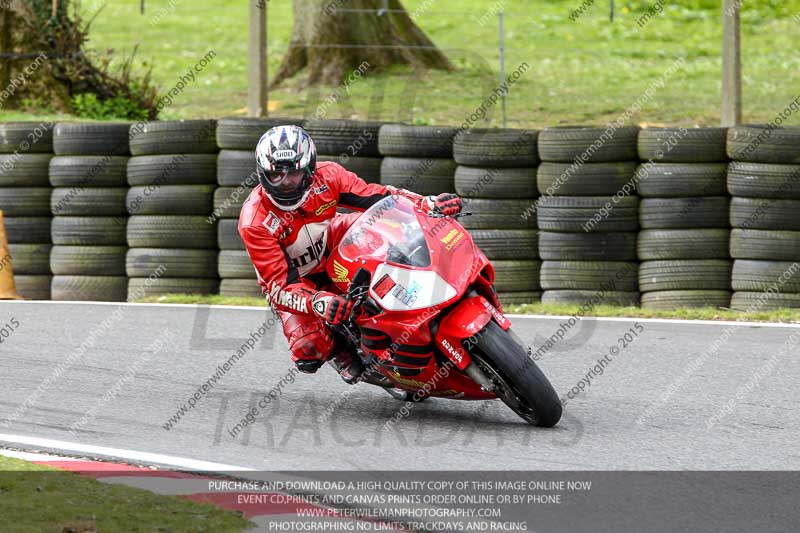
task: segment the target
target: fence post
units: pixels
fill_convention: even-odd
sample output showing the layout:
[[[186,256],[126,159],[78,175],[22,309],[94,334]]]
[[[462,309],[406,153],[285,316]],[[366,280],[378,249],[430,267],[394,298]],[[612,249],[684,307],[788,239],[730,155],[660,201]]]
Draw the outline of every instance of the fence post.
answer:
[[[502,125],[504,129],[506,126],[506,96],[507,88],[505,85],[505,68],[504,45],[504,21],[503,17],[504,15],[502,10],[498,11],[499,31],[499,46],[500,68],[500,86],[502,90],[501,95],[502,117]]]
[[[722,57],[722,93],[721,126],[726,127],[731,127],[741,123],[742,107],[741,68],[740,47],[740,0],[723,0],[722,6],[723,10],[722,16],[723,30]]]
[[[2,18],[0,22],[2,25],[2,32],[0,35],[0,53],[8,53],[12,52],[11,25],[11,15],[9,7],[2,10]],[[12,61],[10,57],[0,57],[0,91],[4,90],[10,86],[12,66]]]
[[[266,116],[268,107],[267,80],[266,29],[266,0],[250,0],[249,19],[248,64],[248,116],[259,117]]]

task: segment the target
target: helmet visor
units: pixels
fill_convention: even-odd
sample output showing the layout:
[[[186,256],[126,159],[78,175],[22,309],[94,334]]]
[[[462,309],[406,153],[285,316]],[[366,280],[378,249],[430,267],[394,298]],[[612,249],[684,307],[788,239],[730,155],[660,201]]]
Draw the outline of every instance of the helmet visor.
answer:
[[[288,192],[296,190],[301,184],[306,173],[302,168],[298,170],[287,170],[275,172],[271,172],[266,175],[267,180],[271,186],[275,187],[276,190]]]

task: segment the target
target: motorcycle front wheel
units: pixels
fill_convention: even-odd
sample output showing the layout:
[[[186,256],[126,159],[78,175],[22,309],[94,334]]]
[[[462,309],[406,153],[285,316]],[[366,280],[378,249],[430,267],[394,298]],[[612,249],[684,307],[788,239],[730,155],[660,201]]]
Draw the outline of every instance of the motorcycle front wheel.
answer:
[[[530,424],[542,427],[552,427],[561,419],[562,407],[557,394],[548,380],[533,360],[529,357],[525,348],[516,341],[509,332],[505,331],[495,321],[490,321],[484,329],[479,332],[477,342],[469,352],[473,360],[494,385],[496,395],[511,409]]]

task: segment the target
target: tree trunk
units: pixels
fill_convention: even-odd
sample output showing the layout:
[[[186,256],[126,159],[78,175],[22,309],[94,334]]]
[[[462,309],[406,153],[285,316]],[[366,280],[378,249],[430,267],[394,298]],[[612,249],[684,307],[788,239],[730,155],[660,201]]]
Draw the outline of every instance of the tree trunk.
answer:
[[[449,70],[453,68],[448,59],[413,22],[399,0],[388,0],[389,12],[378,15],[378,9],[384,5],[382,0],[293,0],[294,26],[289,48],[273,81],[274,86],[306,69],[308,73],[306,84],[311,85],[320,84],[335,85],[340,83],[354,70],[360,68],[370,72],[377,72],[391,65],[402,64],[420,68],[429,68]],[[353,13],[351,9],[363,9],[372,11]]]

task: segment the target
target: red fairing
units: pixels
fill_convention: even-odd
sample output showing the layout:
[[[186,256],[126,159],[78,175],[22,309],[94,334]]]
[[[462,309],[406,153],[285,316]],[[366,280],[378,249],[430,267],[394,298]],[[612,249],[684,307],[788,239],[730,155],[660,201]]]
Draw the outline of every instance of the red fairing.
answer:
[[[375,369],[393,382],[398,388],[421,395],[475,400],[494,398],[494,393],[484,390],[463,371],[470,365],[469,345],[492,319],[507,329],[509,322],[491,300],[496,296],[492,286],[494,271],[486,256],[475,246],[468,231],[453,218],[436,218],[412,206],[408,200],[389,198],[376,205],[348,227],[328,262],[328,276],[341,291],[346,289],[361,267],[372,274],[368,292],[373,311],[357,318],[364,355],[375,357]],[[442,361],[443,355],[451,364]]]
[[[464,300],[443,319],[436,334],[436,340],[442,352],[462,370],[468,366],[471,360],[463,346],[462,341],[471,337],[481,331],[492,319],[491,306],[487,300],[481,296],[475,296]]]
[[[460,295],[475,283],[490,300],[492,292],[491,286],[494,281],[494,269],[482,251],[475,246],[468,231],[453,218],[433,218],[425,215],[426,209],[420,209],[418,216],[419,230],[424,236],[433,251],[432,261],[436,264],[423,270],[436,270]],[[330,256],[346,268],[349,275],[355,272],[361,264],[361,258],[366,257],[367,264],[376,264],[384,261],[383,255],[390,245],[405,238],[403,226],[391,220],[383,220],[380,230],[381,236],[370,230],[359,233],[356,239],[345,239],[338,248],[334,248]],[[330,276],[340,290],[345,291],[350,281],[348,277],[337,276],[335,271],[329,267]],[[375,214],[385,217],[391,213],[383,212]],[[360,258],[355,263],[351,258]],[[368,259],[374,255],[377,259]],[[370,270],[374,272],[374,265]]]
[[[425,201],[422,196],[392,187],[367,183],[335,162],[319,162],[308,197],[301,207],[291,211],[282,211],[271,202],[260,185],[256,186],[244,203],[240,213],[238,229],[256,271],[262,290],[268,295],[274,308],[295,313],[312,314],[311,299],[320,287],[320,278],[314,275],[324,273],[327,254],[333,249],[346,228],[333,232],[327,231],[339,205],[361,212],[387,196],[397,194],[410,199],[421,207]]]

